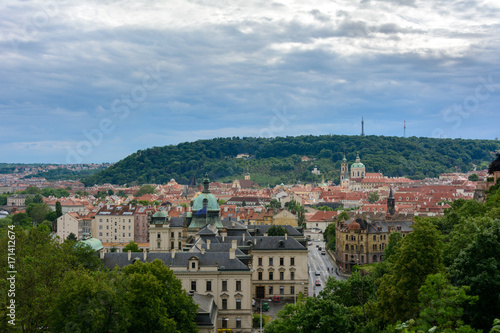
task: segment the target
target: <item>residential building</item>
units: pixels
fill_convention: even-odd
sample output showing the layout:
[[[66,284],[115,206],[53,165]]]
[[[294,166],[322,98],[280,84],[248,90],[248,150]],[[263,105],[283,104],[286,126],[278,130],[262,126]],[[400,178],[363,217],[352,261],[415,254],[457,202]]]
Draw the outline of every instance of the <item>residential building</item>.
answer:
[[[64,214],[57,219],[57,230],[56,234],[63,242],[72,232],[77,238],[77,240],[82,240],[85,235],[91,235],[91,226],[93,218],[88,215],[81,215],[76,212],[69,212]]]
[[[98,210],[92,223],[92,236],[100,240],[104,243],[127,243],[134,240],[134,214],[137,208],[131,205],[106,205]]]

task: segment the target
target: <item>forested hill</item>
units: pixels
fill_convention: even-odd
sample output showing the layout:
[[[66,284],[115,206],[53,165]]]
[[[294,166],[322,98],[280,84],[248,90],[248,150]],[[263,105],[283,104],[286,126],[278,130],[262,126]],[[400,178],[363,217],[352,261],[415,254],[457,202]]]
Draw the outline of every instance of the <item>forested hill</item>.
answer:
[[[494,158],[494,152],[500,150],[500,142],[491,140],[438,139],[433,138],[368,136],[353,136],[327,135],[269,138],[218,138],[151,148],[134,153],[105,170],[81,180],[88,186],[105,183],[122,184],[166,183],[172,178],[183,185],[195,181],[199,183],[206,171],[212,181],[228,181],[242,177],[248,171],[251,175],[251,179],[261,185],[272,185],[297,181],[310,181],[333,180],[338,182],[341,161],[345,152],[349,164],[353,163],[358,153],[368,172],[381,172],[387,176],[406,176],[413,179],[436,177],[441,173],[459,171],[464,172],[472,170],[476,164],[478,169],[485,169]],[[315,176],[311,172],[316,165],[321,172],[321,176]],[[238,154],[251,154],[249,159],[235,158]],[[312,161],[302,162],[302,156],[307,156]]]

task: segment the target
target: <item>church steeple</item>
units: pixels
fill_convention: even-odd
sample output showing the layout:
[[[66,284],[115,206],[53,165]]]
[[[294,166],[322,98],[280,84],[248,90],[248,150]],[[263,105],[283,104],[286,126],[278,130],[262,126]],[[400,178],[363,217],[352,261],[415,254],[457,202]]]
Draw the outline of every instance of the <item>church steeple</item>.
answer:
[[[391,186],[389,196],[387,199],[387,214],[392,215],[396,214],[395,213],[395,200],[392,187]]]
[[[361,136],[365,136],[364,129],[364,120],[362,116],[361,127],[362,127],[361,132]]]
[[[206,173],[204,179],[203,178],[204,191],[203,189],[202,193],[210,193],[209,188],[209,184],[208,173]]]

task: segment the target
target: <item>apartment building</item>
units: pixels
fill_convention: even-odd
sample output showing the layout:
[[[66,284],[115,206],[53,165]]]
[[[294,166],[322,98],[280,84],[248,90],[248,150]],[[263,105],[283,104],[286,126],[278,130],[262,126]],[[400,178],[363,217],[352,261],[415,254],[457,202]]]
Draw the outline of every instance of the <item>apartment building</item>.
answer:
[[[127,243],[134,240],[134,214],[137,208],[136,206],[128,205],[106,205],[98,210],[92,223],[91,229],[92,231],[92,236],[100,240],[104,243],[116,242],[121,243]]]

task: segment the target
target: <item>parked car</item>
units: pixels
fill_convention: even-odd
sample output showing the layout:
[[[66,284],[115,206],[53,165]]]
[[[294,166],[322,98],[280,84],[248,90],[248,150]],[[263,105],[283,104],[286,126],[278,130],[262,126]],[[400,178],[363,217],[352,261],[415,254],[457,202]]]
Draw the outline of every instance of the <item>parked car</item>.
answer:
[[[262,306],[262,311],[268,311],[270,307],[268,303],[263,303]]]
[[[279,302],[280,300],[280,296],[276,295],[274,295],[273,300],[275,302]]]
[[[316,279],[315,284],[317,286],[321,286],[321,282],[320,279]]]
[[[321,255],[326,255],[326,251],[324,249],[321,253]]]
[[[318,276],[320,275],[320,272],[319,271],[315,271],[315,275]]]

